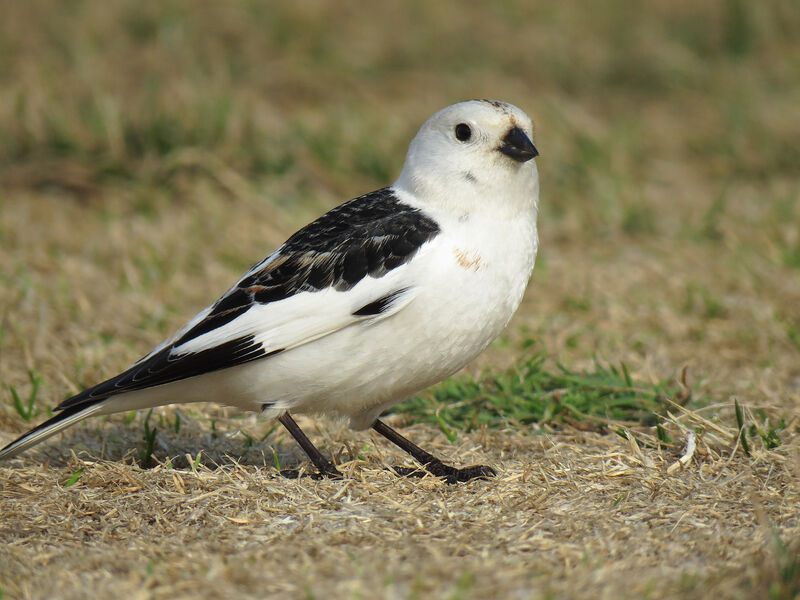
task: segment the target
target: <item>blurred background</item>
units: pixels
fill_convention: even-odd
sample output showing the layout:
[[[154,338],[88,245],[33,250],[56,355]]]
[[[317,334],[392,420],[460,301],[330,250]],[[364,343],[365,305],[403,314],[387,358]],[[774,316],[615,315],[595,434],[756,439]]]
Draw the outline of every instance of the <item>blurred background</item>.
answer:
[[[448,104],[477,97],[514,102],[533,118],[541,182],[540,255],[522,307],[502,337],[469,369],[511,396],[505,422],[491,428],[447,430],[430,392],[404,404],[414,441],[461,464],[484,461],[504,471],[494,482],[448,488],[427,480],[388,481],[382,467],[394,460],[386,445],[329,420],[313,419],[307,430],[324,453],[352,462],[362,477],[343,484],[272,478],[271,460],[292,466],[305,459],[292,441],[265,421],[214,405],[157,410],[90,420],[4,467],[0,493],[0,593],[12,597],[136,597],[420,597],[587,597],[794,598],[797,582],[797,445],[800,416],[800,1],[715,0],[426,2],[110,0],[0,1],[0,433],[7,442],[40,421],[63,398],[119,372],[178,328],[299,227],[343,201],[391,183],[398,176],[410,140],[427,117]],[[683,451],[684,434],[661,431],[645,451],[590,421],[559,427],[563,392],[622,363],[614,383],[598,382],[600,392],[656,390],[688,368],[687,384],[672,396],[704,410],[703,431],[722,431],[730,445],[698,436],[696,464],[673,474],[665,466]],[[520,385],[541,391],[540,383],[506,367],[527,359],[553,373],[572,370],[546,395],[544,418],[524,427],[514,414]],[[448,407],[481,406],[483,391],[456,381],[435,389],[462,391]],[[142,472],[154,449],[164,464]]]
[[[6,351],[0,377],[25,386],[30,367],[45,372],[57,396],[123,367],[181,324],[298,227],[338,203],[394,181],[409,141],[423,121],[443,106],[469,98],[496,98],[517,104],[534,118],[541,176],[541,256],[519,318],[486,360],[507,364],[525,338],[567,362],[625,359],[642,377],[661,378],[688,363],[727,388],[749,386],[765,368],[777,368],[782,382],[794,382],[800,337],[800,255],[798,186],[800,175],[800,8],[793,2],[728,0],[584,4],[528,1],[364,3],[315,1],[198,3],[113,1],[108,3],[32,0],[0,4],[0,275]]]

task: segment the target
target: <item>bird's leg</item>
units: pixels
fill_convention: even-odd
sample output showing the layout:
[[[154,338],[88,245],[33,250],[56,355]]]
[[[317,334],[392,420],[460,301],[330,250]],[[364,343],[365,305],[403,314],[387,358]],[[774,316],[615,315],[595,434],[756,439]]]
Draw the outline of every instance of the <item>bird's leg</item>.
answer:
[[[336,479],[341,479],[344,477],[329,460],[328,461],[303,432],[287,411],[278,419],[294,438],[317,468],[321,477]],[[289,470],[285,470],[280,473],[287,477],[293,478],[297,477],[297,471]]]
[[[495,470],[489,466],[477,465],[460,469],[445,464],[440,460],[401,435],[396,431],[378,419],[373,423],[372,428],[393,443],[408,453],[421,464],[430,473],[436,476],[444,478],[447,483],[453,484],[459,482],[465,482],[474,479],[491,477],[496,474]],[[410,473],[402,470],[401,474],[412,475],[413,469]]]

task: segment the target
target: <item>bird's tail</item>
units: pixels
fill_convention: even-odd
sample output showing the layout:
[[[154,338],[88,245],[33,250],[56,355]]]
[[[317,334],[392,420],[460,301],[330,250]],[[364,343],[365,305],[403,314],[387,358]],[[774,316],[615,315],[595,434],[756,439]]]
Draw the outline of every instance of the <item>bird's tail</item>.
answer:
[[[77,422],[94,414],[103,409],[102,404],[96,403],[89,406],[83,405],[69,407],[59,412],[49,419],[6,446],[0,450],[0,460],[12,457],[26,450],[32,446],[55,434]]]

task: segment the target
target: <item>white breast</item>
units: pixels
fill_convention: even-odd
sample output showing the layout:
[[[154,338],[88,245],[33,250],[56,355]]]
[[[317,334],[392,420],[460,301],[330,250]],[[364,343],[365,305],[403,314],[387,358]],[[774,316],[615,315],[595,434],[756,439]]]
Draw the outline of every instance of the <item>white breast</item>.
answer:
[[[398,288],[413,286],[413,299],[399,311],[383,319],[361,321],[320,338],[265,359],[120,397],[127,408],[138,404],[140,394],[142,406],[173,402],[179,396],[183,402],[217,400],[248,410],[265,410],[268,416],[276,416],[287,410],[297,413],[332,413],[349,417],[354,428],[368,428],[382,411],[457,371],[483,351],[499,335],[519,306],[534,264],[538,244],[534,212],[510,218],[483,215],[479,218],[437,216],[443,231],[422,247],[412,261],[390,273]],[[352,294],[355,289],[344,292],[327,291],[334,294]],[[116,407],[112,400],[109,410]]]
[[[264,400],[274,402],[275,410],[318,413],[332,412],[348,416],[354,428],[366,428],[386,408],[456,372],[483,351],[507,324],[522,299],[533,266],[537,245],[535,221],[520,219],[510,223],[484,223],[478,228],[467,223],[446,229],[422,250],[409,265],[408,280],[414,283],[418,292],[413,301],[397,314],[379,322],[358,324],[264,362],[264,369],[237,381],[258,381]],[[258,371],[260,363],[242,368]]]

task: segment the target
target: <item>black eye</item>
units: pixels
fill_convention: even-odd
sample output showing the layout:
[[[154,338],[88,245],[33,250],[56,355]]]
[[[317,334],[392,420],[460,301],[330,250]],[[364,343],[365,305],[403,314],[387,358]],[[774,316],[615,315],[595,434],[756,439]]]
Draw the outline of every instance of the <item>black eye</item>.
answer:
[[[455,126],[455,135],[458,140],[462,142],[468,141],[471,137],[472,133],[471,129],[466,123],[461,123]]]

